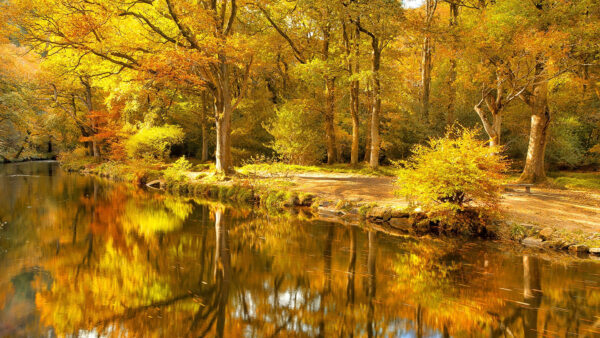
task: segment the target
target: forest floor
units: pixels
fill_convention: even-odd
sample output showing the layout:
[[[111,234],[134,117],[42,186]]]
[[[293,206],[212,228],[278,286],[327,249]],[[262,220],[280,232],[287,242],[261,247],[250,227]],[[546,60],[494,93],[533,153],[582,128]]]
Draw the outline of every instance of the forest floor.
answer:
[[[509,189],[502,196],[502,212],[506,221],[522,224],[528,224],[540,227],[550,227],[560,231],[593,233],[600,232],[600,191],[594,190],[564,189],[541,187],[533,187],[530,194],[521,189]],[[394,195],[394,178],[370,176],[346,173],[331,173],[316,172],[312,173],[289,173],[284,177],[262,177],[261,180],[289,181],[289,188],[298,192],[312,193],[325,200],[340,200],[352,202],[377,202],[379,206],[404,207],[407,203]]]

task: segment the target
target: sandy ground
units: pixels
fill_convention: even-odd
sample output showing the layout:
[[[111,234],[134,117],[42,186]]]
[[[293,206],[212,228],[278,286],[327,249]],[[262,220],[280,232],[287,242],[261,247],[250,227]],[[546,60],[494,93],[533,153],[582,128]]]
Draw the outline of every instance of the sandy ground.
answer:
[[[568,190],[559,190],[533,187],[530,195],[522,189],[504,192],[502,200],[503,213],[508,221],[538,225],[544,227],[551,227],[573,231],[579,229],[586,232],[600,232],[600,193]],[[342,199],[355,202],[377,202],[381,205],[403,205],[407,204],[393,195],[393,179],[385,177],[374,177],[343,174],[318,174],[299,174],[288,178],[296,183],[294,190],[314,193],[325,199]]]

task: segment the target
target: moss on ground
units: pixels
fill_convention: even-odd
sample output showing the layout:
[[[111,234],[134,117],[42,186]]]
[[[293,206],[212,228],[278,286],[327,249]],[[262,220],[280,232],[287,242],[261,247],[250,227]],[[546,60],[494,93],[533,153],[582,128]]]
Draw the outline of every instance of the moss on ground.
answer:
[[[366,217],[370,210],[378,206],[378,204],[374,202],[372,203],[364,204],[360,206],[358,210],[360,217],[364,219]]]

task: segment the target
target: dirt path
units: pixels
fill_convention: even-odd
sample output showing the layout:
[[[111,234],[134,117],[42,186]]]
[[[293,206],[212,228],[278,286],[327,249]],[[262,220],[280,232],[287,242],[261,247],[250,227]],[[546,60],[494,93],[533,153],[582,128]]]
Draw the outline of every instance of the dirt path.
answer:
[[[507,220],[573,231],[579,229],[585,232],[600,232],[600,193],[595,193],[579,191],[538,188],[533,187],[531,195],[521,191],[511,191],[504,194],[502,200],[503,209]],[[374,177],[343,174],[330,174],[316,173],[314,174],[298,174],[289,178],[297,184],[292,189],[316,194],[323,198],[335,200],[341,199],[356,202],[378,202],[378,204],[403,206],[407,203],[398,200],[393,193],[393,179],[385,177]]]

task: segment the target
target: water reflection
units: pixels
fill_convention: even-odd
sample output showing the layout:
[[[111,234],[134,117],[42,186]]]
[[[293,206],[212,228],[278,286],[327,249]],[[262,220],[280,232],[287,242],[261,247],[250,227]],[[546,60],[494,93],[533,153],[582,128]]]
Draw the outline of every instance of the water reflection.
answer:
[[[429,239],[397,238],[364,229],[283,216],[274,218],[254,214],[250,211],[202,201],[185,200],[132,189],[93,178],[63,173],[50,163],[0,166],[0,222],[8,222],[0,232],[0,336],[46,335],[213,336],[386,336],[439,337],[460,336],[524,337],[581,335],[590,337],[600,335],[600,269],[595,262],[564,263],[543,260],[531,252],[518,252],[495,244]]]

